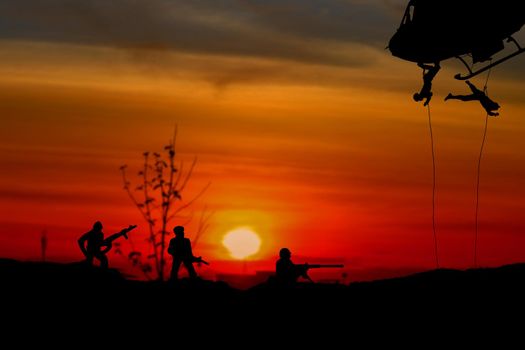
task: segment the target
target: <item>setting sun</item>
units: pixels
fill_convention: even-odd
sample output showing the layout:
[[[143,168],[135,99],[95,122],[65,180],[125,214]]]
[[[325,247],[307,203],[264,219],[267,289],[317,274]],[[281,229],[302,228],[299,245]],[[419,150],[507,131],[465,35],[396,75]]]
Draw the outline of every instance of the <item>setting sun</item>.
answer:
[[[261,244],[260,238],[254,231],[249,228],[238,228],[228,232],[224,237],[222,243],[228,250],[231,256],[234,258],[242,260],[258,252]]]

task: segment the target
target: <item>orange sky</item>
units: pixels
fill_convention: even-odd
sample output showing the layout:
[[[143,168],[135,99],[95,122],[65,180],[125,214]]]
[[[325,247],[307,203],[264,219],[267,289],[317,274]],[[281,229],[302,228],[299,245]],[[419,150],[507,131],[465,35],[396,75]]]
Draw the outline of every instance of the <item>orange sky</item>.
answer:
[[[39,234],[46,228],[50,240],[49,255],[52,260],[71,261],[82,258],[75,241],[96,219],[104,222],[107,234],[133,223],[146,226],[124,192],[118,168],[122,163],[138,170],[143,150],[158,151],[169,141],[175,123],[180,128],[176,147],[182,160],[198,156],[198,164],[185,198],[190,198],[211,180],[210,190],[194,207],[197,216],[204,206],[214,212],[210,227],[195,249],[212,262],[231,259],[220,242],[225,233],[239,226],[250,226],[261,236],[263,244],[252,269],[271,268],[280,247],[289,246],[298,261],[333,258],[356,270],[385,270],[426,269],[434,266],[431,220],[431,162],[427,110],[410,97],[421,85],[421,73],[415,65],[392,57],[384,49],[401,16],[398,9],[391,14],[384,30],[366,44],[358,34],[351,38],[313,37],[301,32],[282,33],[282,37],[272,37],[251,52],[240,36],[235,47],[197,36],[203,48],[162,45],[164,38],[149,45],[129,43],[117,36],[124,44],[80,40],[81,36],[64,39],[20,33],[8,26],[0,28],[0,162],[0,256],[27,259],[39,259]],[[519,56],[506,66],[492,71],[489,94],[502,105],[499,118],[490,119],[481,173],[479,263],[484,266],[525,260],[525,220],[523,216],[525,188],[524,58]],[[466,93],[468,87],[452,78],[461,67],[447,60],[434,83],[434,97],[431,103],[437,162],[437,187],[436,216],[440,259],[444,267],[471,267],[473,258],[476,167],[485,116],[478,103],[443,102],[447,92]],[[279,33],[275,27],[260,25],[252,27],[242,20],[223,22],[219,13],[216,17],[196,16],[194,21],[262,40],[267,33]],[[216,263],[212,271],[236,271],[236,264]],[[139,246],[147,232],[141,227],[132,234]],[[35,15],[35,23],[46,29],[49,23]],[[190,238],[196,222],[186,226]],[[480,87],[484,76],[473,81]],[[83,32],[96,33],[88,25]],[[19,22],[31,21],[20,14]],[[123,258],[110,256],[111,263]]]

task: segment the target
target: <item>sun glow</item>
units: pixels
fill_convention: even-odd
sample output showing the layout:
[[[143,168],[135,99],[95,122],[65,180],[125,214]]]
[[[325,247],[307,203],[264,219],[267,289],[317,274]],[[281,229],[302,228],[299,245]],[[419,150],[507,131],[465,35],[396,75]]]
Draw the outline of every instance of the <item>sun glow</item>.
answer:
[[[242,260],[257,253],[259,251],[261,244],[261,239],[254,231],[249,228],[238,228],[229,232],[223,237],[222,243],[228,250],[231,256],[236,259]]]

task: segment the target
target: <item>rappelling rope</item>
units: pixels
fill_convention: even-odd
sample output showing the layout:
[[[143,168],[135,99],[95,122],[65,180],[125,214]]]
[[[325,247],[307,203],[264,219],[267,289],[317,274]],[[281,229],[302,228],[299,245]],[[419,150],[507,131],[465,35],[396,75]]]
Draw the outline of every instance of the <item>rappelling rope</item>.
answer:
[[[431,144],[432,164],[432,224],[432,229],[434,241],[435,258],[436,264],[436,268],[439,268],[438,247],[437,236],[436,232],[435,211],[435,205],[436,183],[436,166],[435,159],[434,142],[431,116],[430,103],[427,106],[429,126]]]
[[[479,199],[480,179],[481,161],[487,134],[488,124],[488,119],[489,115],[487,111],[485,119],[484,129],[482,141],[479,154],[477,169],[476,195],[475,220],[475,227],[474,250],[474,265],[475,269],[478,266],[477,261],[477,247],[478,243],[479,217]],[[483,90],[486,95],[487,93],[487,88],[488,82],[490,77],[491,69],[489,68],[485,83]]]

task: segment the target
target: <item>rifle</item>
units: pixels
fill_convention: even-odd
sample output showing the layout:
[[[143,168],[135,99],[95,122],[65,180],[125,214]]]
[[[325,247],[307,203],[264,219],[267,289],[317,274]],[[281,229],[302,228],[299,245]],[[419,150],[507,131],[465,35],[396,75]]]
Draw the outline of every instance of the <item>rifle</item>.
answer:
[[[307,264],[303,264],[295,265],[297,269],[297,278],[299,277],[303,277],[303,278],[308,280],[313,283],[313,281],[308,274],[308,270],[314,268],[344,268],[344,264],[311,264],[305,263]]]
[[[138,226],[136,225],[129,225],[128,227],[124,229],[117,233],[113,234],[109,236],[103,241],[102,246],[106,246],[106,249],[103,250],[102,253],[107,253],[112,247],[113,241],[114,241],[122,236],[124,236],[127,240],[128,238],[127,233],[136,228]]]
[[[194,257],[194,262],[201,263],[206,264],[204,265],[209,265],[209,262],[208,262],[204,260],[203,260],[201,256],[197,257]]]

